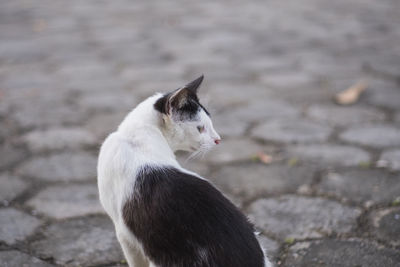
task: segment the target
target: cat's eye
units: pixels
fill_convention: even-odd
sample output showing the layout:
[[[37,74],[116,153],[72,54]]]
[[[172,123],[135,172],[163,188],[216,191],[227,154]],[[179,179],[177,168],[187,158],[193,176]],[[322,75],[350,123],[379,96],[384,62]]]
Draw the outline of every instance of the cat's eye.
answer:
[[[198,131],[201,133],[203,133],[205,129],[205,127],[203,126],[197,126]]]

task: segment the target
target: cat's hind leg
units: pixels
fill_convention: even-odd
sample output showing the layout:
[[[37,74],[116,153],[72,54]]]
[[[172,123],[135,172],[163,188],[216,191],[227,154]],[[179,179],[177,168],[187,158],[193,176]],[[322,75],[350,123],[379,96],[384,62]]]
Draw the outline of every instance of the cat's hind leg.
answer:
[[[128,263],[129,267],[149,267],[149,262],[145,256],[142,251],[138,246],[138,244],[134,244],[130,238],[131,237],[127,236],[120,232],[119,234],[117,231],[117,238],[122,248],[125,257]]]

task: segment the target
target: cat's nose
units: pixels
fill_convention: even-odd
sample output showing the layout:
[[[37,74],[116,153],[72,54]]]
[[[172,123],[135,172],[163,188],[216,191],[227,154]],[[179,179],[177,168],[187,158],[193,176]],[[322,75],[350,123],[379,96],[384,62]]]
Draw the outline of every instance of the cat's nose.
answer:
[[[220,143],[221,139],[215,139],[214,141],[216,142],[214,143],[218,145]]]

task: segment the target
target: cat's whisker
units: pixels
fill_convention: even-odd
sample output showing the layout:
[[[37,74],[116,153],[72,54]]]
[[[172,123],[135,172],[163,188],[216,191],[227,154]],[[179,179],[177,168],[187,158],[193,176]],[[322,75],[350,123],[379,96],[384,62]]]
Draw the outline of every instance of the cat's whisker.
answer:
[[[186,163],[190,160],[195,158],[199,155],[200,151],[201,150],[197,150],[195,151],[189,155],[189,157],[185,160],[185,164]]]

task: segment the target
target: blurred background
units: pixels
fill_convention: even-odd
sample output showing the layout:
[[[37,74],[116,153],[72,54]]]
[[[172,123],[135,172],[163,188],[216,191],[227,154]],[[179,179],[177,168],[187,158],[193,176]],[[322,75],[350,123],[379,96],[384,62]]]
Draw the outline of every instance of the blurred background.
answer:
[[[396,0],[276,1],[120,1],[0,0],[0,266],[126,266],[110,220],[99,206],[95,170],[98,150],[106,135],[113,131],[127,113],[141,101],[156,92],[169,92],[204,73],[205,80],[200,91],[201,102],[211,111],[215,127],[224,139],[220,145],[203,158],[186,161],[187,155],[180,154],[179,158],[184,166],[208,178],[246,213],[260,232],[260,239],[276,266],[400,266],[400,2]]]

